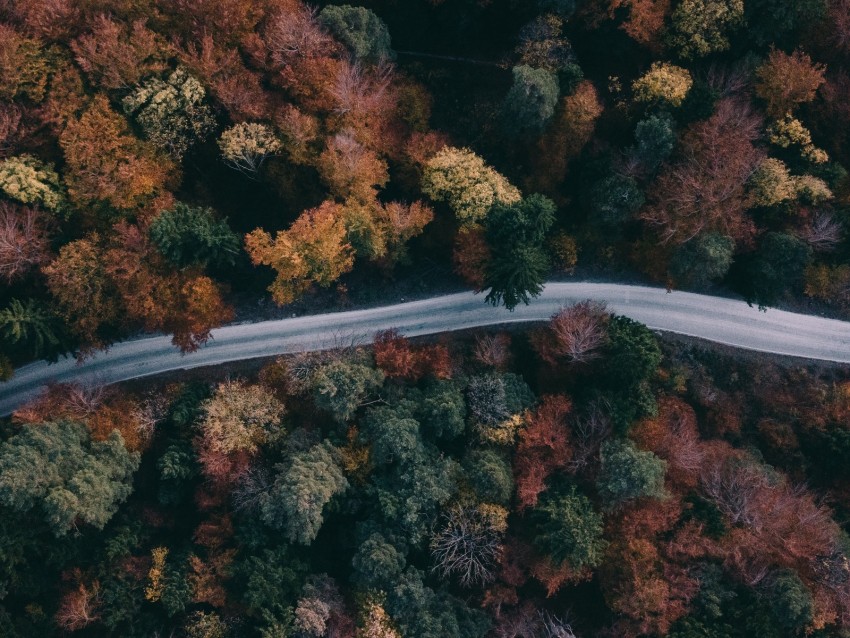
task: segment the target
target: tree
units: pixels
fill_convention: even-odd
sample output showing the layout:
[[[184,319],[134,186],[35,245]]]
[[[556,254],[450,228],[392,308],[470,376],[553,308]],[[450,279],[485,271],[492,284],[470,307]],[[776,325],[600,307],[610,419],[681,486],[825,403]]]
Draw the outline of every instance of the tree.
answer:
[[[227,381],[219,384],[213,396],[205,401],[201,406],[204,416],[199,424],[206,444],[214,451],[226,454],[243,451],[253,454],[257,452],[262,445],[279,435],[284,406],[269,392],[259,385],[248,385],[240,381]]]
[[[402,638],[401,634],[395,629],[388,615],[382,606],[376,602],[370,601],[366,605],[363,615],[362,627],[357,631],[356,638]]]
[[[503,455],[494,450],[486,449],[473,450],[466,455],[464,462],[464,470],[478,497],[484,502],[506,505],[510,502],[514,489],[514,482],[510,465]]]
[[[333,195],[341,199],[352,199],[360,203],[371,203],[376,197],[377,189],[384,186],[389,179],[386,163],[378,157],[376,153],[357,141],[349,130],[328,138],[326,148],[319,157],[317,167],[323,179]]]
[[[629,11],[627,20],[619,25],[631,38],[656,53],[660,48],[659,37],[664,28],[666,19],[670,16],[671,0],[613,0],[608,9],[608,15],[612,18],[618,18],[618,12],[627,7]]]
[[[46,523],[56,536],[65,535],[80,522],[102,529],[132,490],[132,477],[139,463],[139,454],[127,452],[119,433],[115,432],[105,441],[93,442],[85,425],[69,421],[63,421],[38,425],[26,425],[16,434],[0,445],[0,503],[18,513],[32,512]]]
[[[205,139],[214,126],[214,119],[208,106],[204,103],[206,91],[202,84],[181,65],[166,80],[151,78],[139,85],[122,100],[123,112],[133,117],[143,131],[146,138],[179,162],[193,145]]]
[[[335,361],[321,367],[313,374],[310,382],[314,400],[317,406],[331,413],[338,422],[345,423],[352,417],[367,395],[381,386],[385,377],[381,371],[358,362]]]
[[[63,187],[59,177],[51,165],[43,163],[36,158],[29,155],[22,155],[0,161],[0,188],[6,196],[23,204],[40,206],[54,213],[64,213],[67,205]]]
[[[794,181],[786,165],[780,160],[773,158],[765,158],[751,176],[748,182],[749,195],[753,205],[760,206],[771,206],[796,198],[796,190]]]
[[[106,273],[102,249],[99,245],[99,236],[94,235],[71,242],[62,247],[57,258],[42,269],[47,278],[48,289],[58,305],[59,312],[73,333],[88,347],[103,347],[112,340],[108,328],[116,323],[121,315],[120,297]]]
[[[788,112],[784,117],[772,123],[767,129],[769,143],[783,149],[792,148],[799,152],[801,158],[812,164],[825,164],[829,159],[829,155],[823,150],[815,146],[812,140],[811,132],[797,119]]]
[[[752,114],[747,105],[734,98],[727,98],[718,102],[715,112],[708,120],[692,125],[683,137],[680,159],[677,163],[665,168],[651,186],[648,193],[648,206],[641,212],[641,218],[658,228],[663,242],[685,243],[704,231],[714,231],[736,239],[749,237],[754,231],[752,222],[744,214],[748,204],[745,185],[763,159],[763,153],[752,144],[759,136],[759,120]]]
[[[213,209],[191,206],[178,201],[173,207],[160,213],[150,225],[148,231],[150,239],[160,254],[174,265],[180,267],[218,265],[233,264],[240,248],[238,236],[229,229],[226,220],[216,220]]]
[[[140,206],[165,189],[172,177],[175,169],[168,160],[160,156],[132,135],[126,121],[112,110],[106,97],[99,93],[80,117],[70,120],[58,139],[66,161],[65,176],[70,197],[82,207],[102,200],[117,209],[132,209]]]
[[[308,545],[314,540],[322,525],[324,508],[331,499],[348,488],[348,483],[336,461],[334,448],[325,443],[314,446],[303,452],[295,452],[288,462],[277,467],[279,474],[262,505],[261,515],[264,521],[272,527],[282,530],[289,542]]]
[[[37,212],[31,208],[18,207],[5,203],[0,203],[0,277],[8,283],[20,278],[33,269],[47,262],[49,248],[47,232]]]
[[[555,220],[555,204],[544,196],[535,194],[511,205],[497,204],[488,216],[486,223],[486,235],[492,254],[485,276],[485,287],[490,288],[486,300],[495,305],[503,302],[507,310],[513,310],[521,301],[528,305],[530,297],[537,296],[542,290],[549,263],[543,245],[547,232]]]
[[[48,358],[55,361],[59,354],[66,354],[68,350],[61,327],[57,323],[57,317],[51,312],[32,299],[28,299],[25,304],[16,299],[12,299],[8,307],[0,310],[0,334],[5,342],[12,348],[27,353],[35,358]]]
[[[416,410],[416,416],[427,434],[436,438],[448,441],[454,439],[464,433],[465,428],[466,404],[459,383],[448,381],[433,381],[426,386],[423,392],[421,401]]]
[[[735,246],[732,239],[716,233],[706,233],[678,247],[670,263],[670,272],[675,282],[698,287],[706,286],[713,280],[718,280],[723,278],[729,270],[732,264]]]
[[[581,363],[590,361],[599,357],[608,337],[606,329],[609,316],[606,312],[604,305],[595,302],[585,301],[563,309],[553,316],[547,326],[533,335],[531,341],[535,350],[542,360],[555,367],[563,362],[574,362]]]
[[[552,13],[538,15],[534,20],[522,27],[519,33],[519,43],[517,50],[521,65],[556,73],[572,64],[574,58],[570,43],[562,34],[565,21],[560,17]]]
[[[813,101],[818,88],[825,82],[826,66],[812,62],[811,58],[800,49],[789,55],[777,49],[772,49],[767,59],[756,71],[757,81],[755,94],[765,102],[768,115],[774,118],[780,118],[791,111],[799,104]]]
[[[560,91],[558,79],[554,73],[545,69],[534,68],[524,65],[512,67],[513,83],[502,105],[502,116],[507,128],[517,134],[529,131],[538,133],[554,115]]]
[[[665,497],[664,480],[667,463],[650,452],[636,449],[631,441],[612,440],[604,442],[600,451],[600,470],[597,482],[597,487],[601,496],[609,508],[615,508],[631,500],[642,498],[661,499]]]
[[[558,395],[547,395],[542,398],[540,405],[529,418],[525,428],[520,431],[518,443],[514,459],[514,470],[517,488],[517,500],[521,509],[537,505],[539,495],[546,490],[546,482],[556,471],[566,469],[573,457],[570,432],[565,418],[572,412],[572,403],[567,397]]]
[[[395,55],[392,50],[390,34],[385,23],[372,11],[361,6],[341,5],[328,5],[317,16],[318,22],[330,32],[334,37],[348,48],[355,59],[370,62],[380,62],[393,59]]]
[[[615,173],[601,180],[594,185],[591,191],[592,220],[606,226],[616,228],[621,226],[630,219],[632,215],[642,207],[645,201],[643,193],[636,181],[632,177],[621,175]]]
[[[253,264],[270,266],[277,271],[276,279],[269,289],[275,302],[282,305],[292,302],[314,283],[326,287],[332,284],[338,277],[352,268],[354,259],[347,238],[347,231],[341,218],[341,207],[328,200],[317,208],[305,211],[287,231],[278,232],[273,241],[268,232],[257,229],[245,237],[246,248]]]
[[[86,627],[100,618],[99,609],[102,603],[99,590],[100,586],[98,582],[94,581],[88,586],[81,582],[76,587],[69,590],[63,595],[55,614],[55,619],[58,626],[67,631],[75,631]]]
[[[0,29],[0,99],[11,101],[21,97],[25,97],[36,103],[41,102],[44,97],[50,70],[45,52],[40,42],[36,39],[24,37],[8,24],[1,24]]]
[[[686,59],[702,57],[712,53],[726,51],[730,46],[729,36],[744,23],[744,0],[684,0],[675,8],[671,19],[672,23],[668,36],[668,44],[677,51],[680,56]]]
[[[668,63],[658,62],[653,62],[649,70],[632,84],[634,99],[638,102],[654,104],[667,104],[674,107],[680,107],[694,83],[688,70]]]
[[[446,202],[462,224],[469,225],[483,220],[496,203],[509,204],[519,201],[521,197],[519,191],[471,150],[451,147],[445,147],[426,163],[422,180],[422,191],[434,200]]]
[[[494,580],[497,561],[501,551],[501,538],[504,531],[504,524],[495,519],[492,509],[485,506],[456,506],[449,509],[443,516],[443,525],[431,540],[431,555],[435,563],[434,570],[444,578],[456,576],[462,586],[482,585]]]
[[[532,520],[535,526],[534,545],[547,554],[557,564],[567,563],[572,569],[593,568],[601,562],[607,543],[603,538],[603,517],[595,511],[587,498],[572,486],[566,489],[546,493],[532,512]]]
[[[163,71],[166,67],[162,55],[168,51],[168,46],[161,37],[146,27],[144,20],[137,20],[130,25],[117,22],[107,15],[102,14],[95,17],[90,32],[80,36],[69,44],[76,61],[92,81],[108,89],[126,89],[138,83],[143,77]]]
[[[776,618],[783,627],[798,631],[805,629],[813,621],[814,603],[811,593],[795,571],[788,569],[783,569],[772,577],[768,592],[770,604]]]
[[[259,171],[266,158],[279,152],[284,147],[271,128],[264,124],[241,122],[225,130],[217,141],[224,160],[228,165],[250,177],[256,175]]]
[[[664,114],[653,114],[638,122],[635,131],[636,146],[635,151],[637,159],[651,172],[655,171],[661,163],[669,157],[673,150],[676,140],[675,124],[672,118]]]
[[[479,225],[474,225],[459,230],[455,237],[452,257],[455,271],[463,280],[477,291],[481,291],[485,286],[486,271],[490,262],[492,254],[485,238],[484,228]]]
[[[352,559],[352,566],[354,570],[353,581],[366,588],[377,590],[386,589],[403,571],[406,563],[404,554],[379,533],[373,533],[361,543]]]
[[[755,256],[750,262],[746,270],[747,284],[747,296],[750,301],[758,303],[761,308],[775,304],[786,290],[801,283],[805,268],[811,257],[812,250],[805,242],[792,235],[769,231],[763,238]]]

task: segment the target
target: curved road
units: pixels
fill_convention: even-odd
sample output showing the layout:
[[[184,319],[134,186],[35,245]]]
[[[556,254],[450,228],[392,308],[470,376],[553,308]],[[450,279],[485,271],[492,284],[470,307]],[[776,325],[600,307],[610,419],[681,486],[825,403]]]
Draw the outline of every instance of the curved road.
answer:
[[[599,283],[548,283],[540,297],[512,312],[486,305],[482,296],[461,293],[385,307],[228,326],[213,331],[213,339],[196,353],[181,355],[164,335],[123,342],[81,364],[70,358],[51,365],[40,361],[20,368],[10,382],[0,383],[0,415],[8,415],[19,405],[35,396],[47,382],[72,382],[108,384],[170,371],[299,351],[327,349],[343,343],[368,343],[377,331],[394,328],[410,337],[491,325],[546,320],[563,306],[587,299],[605,302],[610,311],[630,317],[654,329],[696,337],[741,348],[810,359],[850,363],[850,323],[778,310],[761,312],[742,301],[647,287]]]

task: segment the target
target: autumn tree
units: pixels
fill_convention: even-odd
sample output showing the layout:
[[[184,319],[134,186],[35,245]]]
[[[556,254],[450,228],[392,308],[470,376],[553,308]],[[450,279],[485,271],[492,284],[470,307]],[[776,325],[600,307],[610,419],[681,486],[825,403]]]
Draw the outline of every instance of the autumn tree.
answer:
[[[671,26],[668,32],[668,44],[685,59],[703,57],[712,53],[726,51],[730,46],[729,36],[744,23],[744,0],[685,0],[678,4],[671,17]]]
[[[486,300],[496,305],[503,303],[508,310],[513,310],[521,301],[528,305],[530,297],[537,296],[541,291],[549,263],[543,245],[547,233],[555,219],[555,204],[544,196],[536,194],[512,204],[497,204],[488,215],[486,222],[486,239],[493,253],[487,267],[484,284],[489,290]]]
[[[386,245],[386,252],[381,258],[383,265],[392,266],[408,259],[406,244],[410,239],[419,235],[423,232],[425,226],[434,219],[434,210],[422,201],[415,201],[411,203],[399,202],[391,202],[381,205],[375,212],[377,225]]]
[[[685,243],[703,231],[713,231],[738,239],[749,237],[754,230],[752,221],[744,215],[747,204],[745,185],[762,160],[762,152],[753,145],[759,134],[759,120],[750,111],[747,105],[733,98],[720,100],[714,113],[708,120],[692,125],[683,137],[679,160],[663,170],[648,191],[648,204],[640,216],[651,225],[657,227],[663,242]]]
[[[262,506],[262,518],[269,526],[282,530],[290,542],[308,545],[314,540],[322,525],[324,508],[331,499],[348,488],[348,483],[335,459],[335,450],[327,444],[318,444],[303,452],[295,453],[287,463],[280,466],[278,475]]]
[[[266,125],[259,123],[251,123],[241,122],[224,131],[219,139],[218,144],[225,162],[229,165],[250,177],[256,175],[267,157],[275,154],[282,149],[282,144],[271,129]]]
[[[231,231],[225,219],[217,219],[212,209],[192,206],[179,202],[171,208],[162,212],[153,220],[148,230],[151,241],[159,252],[170,262],[177,267],[219,265],[233,264],[240,248],[238,236]]]
[[[772,49],[767,59],[756,71],[758,81],[756,85],[756,95],[764,101],[768,115],[775,118],[780,118],[800,104],[812,101],[818,88],[825,82],[825,65],[813,63],[809,55],[798,49],[789,55],[777,49]]]
[[[377,193],[377,189],[383,187],[389,179],[386,163],[378,157],[376,153],[363,146],[351,133],[346,131],[335,135],[329,138],[325,149],[319,157],[317,166],[322,177],[333,195],[341,199],[353,198],[357,202],[364,203],[373,202]]]
[[[422,181],[422,191],[434,200],[446,202],[462,224],[471,224],[482,221],[496,203],[511,204],[520,200],[521,194],[505,178],[485,163],[483,159],[470,150],[451,147],[445,147],[426,163]]]
[[[214,451],[226,454],[241,451],[256,453],[260,447],[279,434],[284,407],[277,399],[261,386],[246,384],[240,381],[227,381],[219,384],[213,396],[202,404],[203,418],[200,423],[205,443]]]
[[[143,77],[163,71],[166,67],[163,59],[168,50],[168,46],[164,39],[146,27],[144,21],[139,20],[129,25],[118,22],[106,14],[96,16],[89,32],[80,36],[69,44],[80,67],[94,82],[108,89],[126,89],[138,83]]]
[[[37,39],[25,37],[8,24],[1,24],[0,29],[0,99],[11,101],[20,97],[25,97],[37,103],[43,101],[50,71],[49,63],[42,44]]]
[[[69,421],[26,426],[0,446],[0,503],[19,513],[33,512],[44,521],[57,537],[65,535],[81,522],[102,529],[132,490],[132,476],[139,463],[139,454],[127,452],[120,435],[116,432],[105,441],[95,442],[90,439],[88,429],[82,424]]]
[[[355,59],[370,62],[379,62],[394,58],[394,53],[391,48],[391,39],[386,24],[372,11],[364,7],[347,5],[328,5],[317,16],[318,22],[349,50]]]
[[[540,15],[529,23],[523,26],[519,33],[519,44],[516,51],[521,65],[557,73],[572,64],[574,58],[571,45],[563,34],[564,21],[559,15],[549,13]]]
[[[532,343],[539,357],[554,367],[563,362],[574,362],[581,363],[591,361],[601,355],[601,349],[607,341],[607,333],[606,329],[608,318],[604,305],[589,301],[585,301],[563,309],[553,316],[546,327],[534,334]]]
[[[485,231],[479,224],[465,228],[461,228],[455,237],[452,256],[453,258],[454,270],[463,280],[477,291],[483,290],[485,286],[486,273],[492,254],[485,237]]]
[[[656,52],[660,47],[660,37],[665,25],[665,21],[669,16],[671,9],[671,0],[613,0],[608,9],[608,15],[614,18],[621,9],[628,8],[628,17],[620,26],[633,40]]]
[[[86,627],[100,618],[99,609],[103,601],[100,594],[100,586],[98,581],[93,581],[87,585],[81,582],[64,593],[55,614],[55,619],[58,626],[67,631],[75,631]]]
[[[654,62],[648,71],[634,82],[632,86],[635,101],[644,103],[667,104],[674,107],[680,106],[687,96],[693,83],[689,70],[668,63]]]
[[[47,262],[49,249],[48,236],[42,220],[36,211],[27,207],[16,207],[6,203],[0,203],[0,277],[9,283],[23,276],[33,269]]]
[[[7,197],[26,205],[37,205],[53,213],[65,214],[67,207],[67,203],[63,185],[52,165],[46,164],[31,155],[21,155],[0,161],[0,188]]]
[[[183,67],[179,67],[164,80],[154,77],[139,85],[121,101],[125,114],[130,115],[141,128],[146,138],[178,162],[193,145],[204,140],[214,126],[214,120],[209,106],[205,103],[206,91],[202,84]]]
[[[558,79],[554,73],[545,69],[533,68],[526,65],[513,66],[513,83],[502,105],[502,115],[506,128],[517,134],[530,131],[539,132],[554,115],[560,91]]]
[[[65,176],[70,197],[79,205],[86,206],[102,200],[117,209],[130,209],[138,207],[165,189],[172,177],[175,168],[170,162],[147,147],[132,135],[126,121],[111,109],[105,95],[96,96],[89,107],[79,118],[69,122],[59,139],[66,162]]]
[[[305,211],[287,231],[278,232],[273,241],[270,234],[259,228],[246,236],[246,249],[254,265],[270,265],[277,273],[276,279],[269,289],[275,302],[281,305],[290,303],[306,291],[314,283],[324,287],[329,286],[353,267],[353,256],[347,238],[347,232],[342,220],[339,205],[327,201],[317,208]]]

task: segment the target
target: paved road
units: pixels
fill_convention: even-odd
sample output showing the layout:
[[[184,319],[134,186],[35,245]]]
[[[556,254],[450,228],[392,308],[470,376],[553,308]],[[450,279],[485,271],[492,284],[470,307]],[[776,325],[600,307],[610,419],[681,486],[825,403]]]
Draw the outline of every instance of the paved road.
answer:
[[[370,341],[376,331],[393,328],[410,337],[498,324],[546,320],[563,305],[589,299],[606,302],[609,310],[641,322],[654,329],[696,337],[745,349],[850,364],[850,323],[771,309],[765,314],[741,301],[655,288],[599,283],[549,283],[540,297],[512,312],[486,305],[482,295],[462,293],[378,308],[228,326],[213,331],[213,339],[198,352],[183,356],[171,345],[168,337],[158,336],[120,343],[80,365],[69,359],[50,365],[39,361],[19,369],[11,381],[0,384],[0,415],[7,415],[25,401],[35,396],[47,382],[112,383],[171,371],[299,351],[326,349],[345,343]]]

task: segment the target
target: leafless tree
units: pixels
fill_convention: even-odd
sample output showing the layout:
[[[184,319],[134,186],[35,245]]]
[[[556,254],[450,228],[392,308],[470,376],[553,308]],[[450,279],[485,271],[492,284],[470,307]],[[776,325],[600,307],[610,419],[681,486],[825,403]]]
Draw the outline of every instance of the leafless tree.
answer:
[[[576,638],[576,637],[569,623],[565,620],[553,615],[546,611],[542,610],[539,612],[540,624],[539,632],[535,635],[541,638]]]
[[[293,57],[304,58],[325,55],[333,51],[335,47],[334,40],[324,30],[318,22],[316,9],[303,4],[298,3],[298,7],[291,11],[280,11],[270,18],[263,32],[263,40],[267,48],[272,64],[282,66],[288,65]]]
[[[240,476],[236,485],[232,492],[232,501],[235,510],[251,510],[256,508],[260,503],[265,494],[270,490],[272,481],[267,469],[258,464],[253,464],[245,473]]]
[[[17,207],[4,202],[0,207],[0,277],[9,282],[48,260],[48,244],[46,232],[40,222],[38,213],[34,209]]]
[[[818,212],[808,227],[804,230],[804,240],[817,251],[833,251],[842,239],[842,229],[841,225],[831,214],[824,212]]]
[[[604,304],[587,300],[563,309],[552,317],[551,321],[535,339],[535,348],[543,360],[553,365],[563,361],[581,363],[588,362],[600,356],[600,350],[607,338],[606,326],[608,317]]]
[[[497,369],[504,369],[510,359],[511,353],[510,354],[511,338],[507,333],[498,333],[496,334],[485,334],[476,336],[474,351],[474,356],[476,360],[485,365],[493,367]]]
[[[610,436],[612,429],[610,414],[610,407],[603,399],[596,399],[589,404],[582,414],[577,417],[572,425],[575,444],[572,458],[567,469],[573,473],[583,470],[597,455],[602,442]]]
[[[384,103],[393,77],[393,66],[387,63],[381,63],[367,72],[357,63],[347,63],[341,65],[335,79],[331,92],[335,102],[334,111],[341,115],[352,113],[371,113],[379,110]]]
[[[501,534],[477,507],[457,506],[452,508],[445,514],[443,528],[432,538],[431,551],[435,564],[433,570],[445,578],[457,576],[462,585],[485,584],[493,580],[495,568],[502,550]]]

